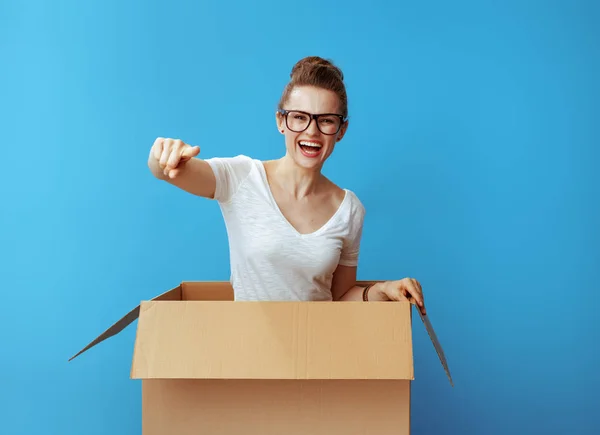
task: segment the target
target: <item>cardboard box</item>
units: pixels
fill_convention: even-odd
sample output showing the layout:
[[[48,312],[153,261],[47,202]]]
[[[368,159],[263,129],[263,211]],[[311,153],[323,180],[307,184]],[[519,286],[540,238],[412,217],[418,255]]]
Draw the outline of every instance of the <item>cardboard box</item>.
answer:
[[[142,431],[144,435],[336,435],[397,435],[410,433],[410,387],[414,378],[412,344],[411,307],[410,302],[233,302],[233,291],[229,282],[184,282],[177,287],[139,305],[74,356],[71,360],[102,341],[118,333],[139,317],[130,377],[142,381]],[[434,345],[439,345],[433,334]]]

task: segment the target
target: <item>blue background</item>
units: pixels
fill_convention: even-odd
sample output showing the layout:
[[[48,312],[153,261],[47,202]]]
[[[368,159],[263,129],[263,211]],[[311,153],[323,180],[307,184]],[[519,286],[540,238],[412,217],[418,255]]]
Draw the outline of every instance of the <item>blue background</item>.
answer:
[[[600,158],[600,6],[594,1],[315,2],[167,1],[21,2],[14,0],[0,4],[2,165],[1,171],[0,432],[7,434],[140,434],[140,383],[128,379],[135,328],[131,328],[68,364],[67,359],[137,303],[185,280],[229,279],[227,236],[217,204],[190,196],[152,178],[145,162],[156,136],[176,137],[202,147],[201,157],[247,154],[260,159],[278,158],[285,148],[275,126],[274,109],[293,64],[303,56],[315,54],[333,59],[345,72],[350,101],[351,128],[326,166],[327,175],[358,194],[368,209],[359,270],[360,279],[395,279],[410,275],[422,280],[430,316],[446,352],[456,385],[452,390],[422,326],[416,322],[412,420],[413,434],[591,434],[600,432],[598,295],[600,274],[600,175],[595,172]]]

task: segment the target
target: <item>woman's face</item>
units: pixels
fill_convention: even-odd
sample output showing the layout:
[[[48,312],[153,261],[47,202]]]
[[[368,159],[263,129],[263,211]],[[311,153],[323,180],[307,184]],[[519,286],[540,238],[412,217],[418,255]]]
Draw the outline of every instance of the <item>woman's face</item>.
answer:
[[[304,168],[319,170],[333,151],[336,142],[342,139],[347,127],[347,122],[342,124],[337,134],[324,134],[335,132],[342,121],[339,117],[333,116],[319,117],[319,127],[315,119],[311,119],[308,128],[300,132],[292,131],[303,129],[310,118],[305,114],[291,112],[288,116],[287,126],[284,114],[277,113],[277,124],[280,131],[285,137],[287,155],[293,159],[295,163]],[[283,110],[305,112],[310,115],[319,114],[341,114],[339,98],[333,91],[307,86],[293,88]]]

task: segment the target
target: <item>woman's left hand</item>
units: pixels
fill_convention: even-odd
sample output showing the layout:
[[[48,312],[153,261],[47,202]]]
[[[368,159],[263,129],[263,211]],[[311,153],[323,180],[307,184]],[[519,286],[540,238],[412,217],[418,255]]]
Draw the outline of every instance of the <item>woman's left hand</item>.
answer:
[[[396,301],[409,299],[409,301],[417,304],[422,314],[426,314],[426,309],[425,309],[423,292],[420,284],[416,279],[410,278],[405,278],[400,280],[382,282],[378,287],[378,293],[382,300]]]

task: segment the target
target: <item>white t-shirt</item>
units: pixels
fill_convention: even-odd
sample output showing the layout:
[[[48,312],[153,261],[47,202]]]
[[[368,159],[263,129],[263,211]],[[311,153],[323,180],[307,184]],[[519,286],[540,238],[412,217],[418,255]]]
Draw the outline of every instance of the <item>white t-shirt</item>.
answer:
[[[229,241],[231,280],[236,300],[280,301],[285,300],[301,301],[318,300],[332,300],[331,287],[333,273],[338,265],[357,266],[365,209],[354,193],[346,189],[343,201],[337,211],[324,226],[312,233],[302,235],[291,225],[281,212],[271,193],[263,163],[259,160],[242,155],[234,157],[207,159],[216,177],[216,187],[215,198],[219,203],[225,222]]]

